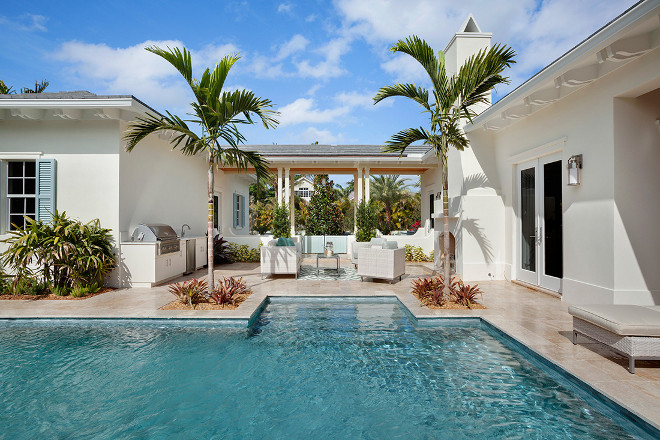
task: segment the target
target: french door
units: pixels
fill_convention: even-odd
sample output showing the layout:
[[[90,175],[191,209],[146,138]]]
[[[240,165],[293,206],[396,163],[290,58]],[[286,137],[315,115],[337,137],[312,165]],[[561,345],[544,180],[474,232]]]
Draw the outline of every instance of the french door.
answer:
[[[518,223],[518,263],[517,278],[522,281],[561,293],[561,281],[563,277],[562,189],[563,168],[560,153],[557,153],[517,165]]]

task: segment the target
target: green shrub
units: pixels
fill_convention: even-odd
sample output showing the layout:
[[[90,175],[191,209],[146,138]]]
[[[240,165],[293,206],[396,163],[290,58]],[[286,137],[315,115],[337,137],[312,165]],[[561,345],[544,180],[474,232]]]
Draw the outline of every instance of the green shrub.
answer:
[[[79,287],[77,286],[72,289],[71,290],[70,295],[75,298],[80,298],[85,296],[90,293],[90,288],[85,286],[86,287]]]
[[[66,286],[55,286],[51,285],[50,288],[51,293],[57,296],[65,296],[69,295],[71,289]]]
[[[101,286],[105,276],[114,268],[116,263],[112,247],[113,240],[109,229],[102,228],[98,219],[85,223],[67,217],[65,212],[55,212],[50,222],[37,221],[28,218],[26,226],[9,232],[10,237],[1,241],[10,245],[2,255],[2,265],[11,268],[16,274],[14,285],[26,276],[41,279],[50,286],[61,287],[88,286],[95,283]]]
[[[368,242],[372,238],[376,236],[376,230],[378,223],[378,206],[373,202],[368,203],[362,200],[358,205],[356,213],[356,225],[357,229],[356,234],[356,241],[361,242]]]
[[[43,295],[47,289],[46,285],[42,282],[32,277],[26,276],[22,276],[12,285],[10,285],[9,291],[15,295]]]
[[[275,238],[285,237],[286,238],[290,237],[290,215],[289,208],[287,204],[280,204],[275,207],[273,211],[272,232]]]
[[[328,175],[316,175],[314,178],[314,191],[312,195],[305,223],[305,232],[309,235],[340,235],[344,233],[343,226],[343,213],[335,191],[333,181],[328,178]]]
[[[434,260],[433,256],[434,250],[428,256],[424,253],[423,248],[419,246],[405,245],[406,261],[415,262],[433,262]]]
[[[241,245],[234,243],[229,242],[227,245],[231,253],[233,262],[260,262],[260,249],[262,245],[261,242],[258,248],[250,248],[250,246],[245,244]]]

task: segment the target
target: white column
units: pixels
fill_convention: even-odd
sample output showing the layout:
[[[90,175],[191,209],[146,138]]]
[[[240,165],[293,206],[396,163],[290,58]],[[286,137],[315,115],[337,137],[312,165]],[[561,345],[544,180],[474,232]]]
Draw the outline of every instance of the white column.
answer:
[[[284,172],[284,202],[286,203],[290,203],[291,189],[290,169],[285,167]]]
[[[295,194],[294,189],[295,181],[295,177],[292,173],[290,176],[291,187],[290,188],[290,196],[288,201],[290,212],[290,225],[291,229],[290,232],[291,236],[295,236]]]
[[[357,174],[358,173],[354,174],[354,189],[353,193],[354,217],[354,233],[358,232],[357,231],[356,221],[357,213],[357,207],[358,203],[357,198]]]
[[[358,168],[357,187],[357,201],[358,205],[362,200],[363,202],[363,170],[360,166],[360,168]]]
[[[369,203],[370,197],[370,176],[369,172],[370,170],[369,168],[365,168],[365,179],[364,183],[365,187],[365,201]]]
[[[282,200],[282,178],[283,170],[282,168],[278,168],[277,183],[277,199],[276,204],[280,204]]]

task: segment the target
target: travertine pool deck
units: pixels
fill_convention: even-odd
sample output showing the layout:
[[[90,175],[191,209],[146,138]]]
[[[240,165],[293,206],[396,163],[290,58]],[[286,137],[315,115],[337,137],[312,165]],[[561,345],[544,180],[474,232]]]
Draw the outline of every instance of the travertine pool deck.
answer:
[[[297,280],[290,276],[277,276],[261,280],[258,263],[239,263],[217,267],[216,276],[242,276],[255,293],[234,311],[158,310],[174,299],[166,287],[122,289],[79,301],[0,301],[0,318],[181,318],[232,319],[243,325],[255,315],[267,296],[361,296],[365,297],[396,296],[417,319],[451,317],[480,317],[544,357],[590,385],[660,430],[660,361],[637,361],[635,375],[628,373],[626,358],[613,353],[601,345],[580,338],[578,346],[571,343],[572,318],[567,312],[568,305],[557,298],[506,281],[487,281],[478,283],[484,292],[482,302],[488,308],[480,310],[431,310],[423,306],[410,293],[410,283],[414,278],[430,274],[432,270],[429,263],[407,263],[407,274],[401,282],[319,281]],[[201,270],[185,278],[205,276],[205,270]],[[314,265],[312,258],[306,258],[303,264]],[[342,258],[342,266],[348,266],[350,261]]]

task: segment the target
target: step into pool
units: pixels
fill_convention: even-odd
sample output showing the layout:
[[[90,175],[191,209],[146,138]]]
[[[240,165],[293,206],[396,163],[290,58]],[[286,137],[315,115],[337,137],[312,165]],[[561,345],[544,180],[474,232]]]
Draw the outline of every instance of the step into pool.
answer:
[[[209,322],[136,320],[0,320],[0,439],[64,438],[77,439],[175,438],[388,439],[476,438],[601,439],[653,438],[657,432],[539,361],[480,320],[448,320],[435,327],[416,327],[396,300],[273,298],[250,329],[229,328]]]

